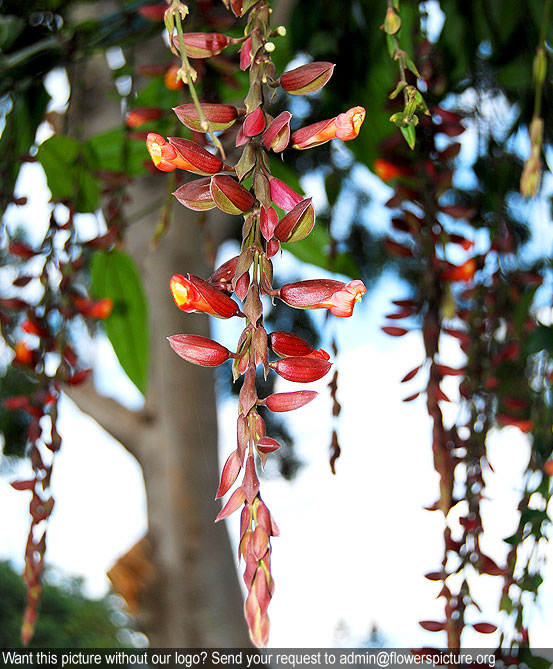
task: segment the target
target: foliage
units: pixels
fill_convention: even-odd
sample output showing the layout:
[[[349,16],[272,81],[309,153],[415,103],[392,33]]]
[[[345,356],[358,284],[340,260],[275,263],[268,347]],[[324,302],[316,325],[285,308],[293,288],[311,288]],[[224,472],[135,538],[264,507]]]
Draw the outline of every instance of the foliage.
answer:
[[[111,619],[115,611],[106,600],[91,600],[84,597],[81,592],[79,583],[67,583],[62,586],[45,585],[41,606],[41,615],[37,624],[34,639],[29,643],[29,648],[120,648],[125,647],[118,638],[121,628],[114,625]],[[0,648],[21,648],[20,636],[21,616],[25,599],[25,589],[19,574],[6,562],[0,562]]]

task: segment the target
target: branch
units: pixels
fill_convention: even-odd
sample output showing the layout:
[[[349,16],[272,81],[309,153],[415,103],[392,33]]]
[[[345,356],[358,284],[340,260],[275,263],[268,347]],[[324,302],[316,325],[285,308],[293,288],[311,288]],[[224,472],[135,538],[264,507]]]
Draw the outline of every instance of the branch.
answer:
[[[137,436],[140,432],[139,426],[143,423],[151,422],[152,418],[151,413],[144,411],[135,412],[126,408],[114,399],[102,395],[94,388],[92,380],[81,385],[63,389],[65,393],[77,406],[80,410],[89,415],[104,429],[113,437],[132,455],[140,462],[141,450]]]

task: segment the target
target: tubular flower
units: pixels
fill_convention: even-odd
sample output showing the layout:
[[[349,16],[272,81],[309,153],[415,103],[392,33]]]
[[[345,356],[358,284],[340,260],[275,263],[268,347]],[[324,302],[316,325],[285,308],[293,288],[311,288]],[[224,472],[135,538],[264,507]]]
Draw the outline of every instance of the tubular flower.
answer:
[[[174,275],[170,281],[170,289],[174,300],[178,308],[188,313],[203,312],[221,318],[228,318],[238,314],[239,310],[237,303],[225,294],[215,288],[201,278],[188,274],[188,279],[181,275]]]
[[[148,133],[146,141],[146,147],[155,166],[160,170],[166,172],[172,171],[177,168],[190,170],[191,164],[169,143],[161,136],[155,133]]]
[[[361,126],[365,118],[366,112],[363,107],[356,106],[332,119],[318,122],[300,129],[293,133],[291,139],[293,148],[301,150],[314,147],[336,138],[343,140],[351,140],[358,136]]]
[[[278,291],[278,297],[290,306],[303,309],[320,308],[328,308],[333,315],[339,317],[350,317],[356,304],[366,292],[366,288],[361,280],[354,280],[347,283],[333,280],[321,279],[315,279],[286,284]]]

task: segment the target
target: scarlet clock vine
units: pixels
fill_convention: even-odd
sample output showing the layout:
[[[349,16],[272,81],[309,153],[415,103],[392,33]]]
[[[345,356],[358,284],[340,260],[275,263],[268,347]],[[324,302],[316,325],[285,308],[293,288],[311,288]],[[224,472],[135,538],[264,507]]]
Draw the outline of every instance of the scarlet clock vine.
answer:
[[[452,162],[460,152],[461,143],[452,138],[461,137],[470,118],[433,104],[431,119],[421,118],[417,148],[410,155],[397,135],[384,143],[374,169],[383,180],[393,182],[394,192],[386,205],[393,210],[392,233],[385,243],[388,253],[416,272],[418,288],[414,295],[393,302],[397,309],[386,316],[391,321],[382,328],[389,336],[402,337],[411,329],[398,324],[407,319],[420,321],[426,358],[406,373],[401,383],[419,382],[418,389],[403,398],[408,403],[423,394],[431,421],[434,467],[439,476],[439,497],[428,509],[444,516],[444,551],[441,566],[425,576],[441,586],[438,596],[444,603],[444,617],[439,620],[423,620],[419,624],[428,631],[446,633],[448,648],[461,648],[463,632],[468,625],[481,634],[495,633],[496,625],[480,619],[476,585],[483,574],[503,580],[499,607],[511,620],[502,631],[501,646],[530,647],[525,606],[536,597],[542,578],[543,546],[550,521],[546,511],[551,495],[549,478],[552,447],[548,409],[549,363],[543,352],[536,360],[524,342],[537,327],[531,309],[533,296],[544,279],[536,268],[517,269],[515,226],[505,208],[491,213],[486,200],[453,185]],[[488,436],[492,427],[511,426],[532,437],[529,461],[519,507],[520,519],[516,533],[504,539],[510,547],[503,564],[487,554],[483,540],[482,502],[486,499],[486,484],[493,471],[489,461]],[[459,418],[451,425],[444,418],[443,405],[451,401],[442,388],[446,377],[459,378]],[[433,70],[439,61],[428,42],[421,42],[420,51],[423,58],[422,71],[431,97],[440,75]],[[460,367],[447,364],[443,351],[446,338],[456,339],[466,362]],[[488,222],[488,244],[475,253],[475,230]]]
[[[19,274],[12,284],[16,291],[30,285],[40,288],[38,297],[13,296],[0,299],[0,326],[4,339],[13,353],[12,366],[24,372],[28,381],[25,392],[6,399],[3,404],[7,410],[24,414],[26,450],[32,469],[32,477],[10,483],[15,490],[32,493],[29,508],[31,520],[25,551],[24,577],[27,599],[21,631],[22,642],[27,645],[33,636],[42,594],[41,578],[44,565],[48,522],[54,506],[51,483],[55,455],[61,447],[61,437],[57,429],[58,405],[63,387],[83,384],[91,372],[72,345],[71,326],[77,320],[83,318],[90,323],[109,317],[113,305],[109,298],[94,300],[86,293],[83,273],[89,250],[111,247],[115,238],[111,233],[97,236],[85,243],[80,243],[75,232],[73,210],[68,207],[65,221],[60,220],[62,215],[54,207],[41,245],[37,248],[21,241],[12,241],[7,248],[7,264],[18,266]]]
[[[236,39],[220,33],[184,33],[181,23],[189,10],[177,0],[165,11],[172,47],[178,50],[183,61],[179,77],[189,85],[193,102],[173,109],[181,122],[194,132],[209,133],[221,158],[192,140],[148,134],[147,147],[154,164],[163,172],[181,168],[200,176],[179,187],[174,194],[179,203],[197,212],[217,208],[228,214],[243,216],[241,253],[218,267],[207,280],[190,274],[173,276],[169,285],[176,305],[187,313],[202,312],[221,318],[243,317],[245,325],[234,352],[209,338],[183,334],[168,337],[172,350],[191,363],[214,367],[232,358],[233,379],[244,378],[238,401],[237,445],[225,461],[217,494],[218,499],[229,493],[243,471],[241,482],[235,488],[216,519],[221,520],[241,509],[239,556],[245,560],[244,581],[248,590],[244,611],[253,644],[265,647],[270,634],[267,610],[275,587],[271,572],[271,537],[278,536],[278,528],[260,493],[258,466],[281,445],[266,433],[262,411],[284,412],[298,409],[314,399],[317,393],[309,390],[276,393],[259,398],[256,386],[256,375],[259,365],[265,378],[271,371],[292,382],[309,383],[324,377],[331,368],[330,356],[323,350],[314,350],[307,341],[287,331],[267,332],[264,326],[263,294],[298,309],[326,309],[336,317],[349,317],[366,290],[362,282],[313,279],[274,287],[272,259],[284,244],[307,238],[316,223],[312,198],[304,198],[271,174],[268,152],[281,153],[288,147],[301,151],[334,139],[349,140],[357,137],[366,113],[362,107],[354,107],[333,118],[291,131],[292,114],[284,110],[274,118],[267,110],[266,97],[279,86],[293,96],[311,93],[326,85],[335,67],[329,62],[311,62],[278,76],[270,56],[276,45],[270,40],[285,33],[283,28],[270,28],[270,6],[263,0],[230,0],[224,3],[236,16],[247,19],[243,37]],[[214,56],[235,45],[240,45],[240,68],[249,72],[250,85],[242,109],[233,105],[200,103],[193,87],[194,71],[188,60]],[[235,166],[227,165],[219,134],[238,124],[235,147],[244,147]]]

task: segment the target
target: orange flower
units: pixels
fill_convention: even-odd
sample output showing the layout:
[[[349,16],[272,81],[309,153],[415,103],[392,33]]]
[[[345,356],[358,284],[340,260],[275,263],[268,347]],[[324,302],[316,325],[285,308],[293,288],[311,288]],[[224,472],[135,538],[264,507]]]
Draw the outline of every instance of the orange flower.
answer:
[[[135,128],[149,122],[154,121],[160,118],[163,112],[158,108],[151,108],[139,107],[130,111],[125,118],[126,124],[129,128]]]
[[[165,73],[164,78],[164,83],[166,87],[170,90],[176,90],[183,87],[184,85],[183,81],[178,77],[180,66],[176,64],[172,64]]]
[[[442,273],[442,280],[447,281],[460,281],[469,282],[473,277],[477,268],[476,259],[471,258],[459,266],[453,265],[448,269]]]
[[[399,167],[390,162],[383,159],[377,159],[374,163],[374,170],[377,175],[381,180],[386,181],[402,176],[407,176],[407,171],[403,168]]]
[[[343,140],[351,140],[358,136],[361,126],[365,118],[366,112],[363,107],[358,106],[352,108],[332,119],[322,121],[302,128],[293,133],[292,138],[292,142],[293,148],[300,149],[305,149],[314,147],[336,138]]]
[[[225,294],[212,286],[207,282],[198,277],[188,274],[188,279],[181,275],[174,275],[170,281],[170,289],[174,300],[178,308],[188,313],[201,312],[221,318],[228,318],[236,315],[239,311],[237,303]]]
[[[80,313],[85,316],[104,320],[109,317],[113,308],[113,301],[109,298],[104,298],[97,301],[94,301],[87,298],[82,298],[77,296],[73,298],[75,306]]]
[[[15,345],[14,349],[15,355],[15,361],[22,365],[30,365],[33,361],[34,357],[33,352],[23,341],[18,341]]]
[[[339,281],[323,279],[314,279],[283,285],[278,296],[291,307],[307,309],[314,308],[328,308],[333,315],[339,317],[350,317],[353,313],[354,306],[366,292],[366,288],[361,280],[353,280],[346,284]]]
[[[159,170],[167,172],[172,171],[178,168],[187,170],[190,169],[191,164],[181,156],[172,145],[166,142],[164,138],[156,133],[148,133],[146,141],[146,147],[154,164]]]

